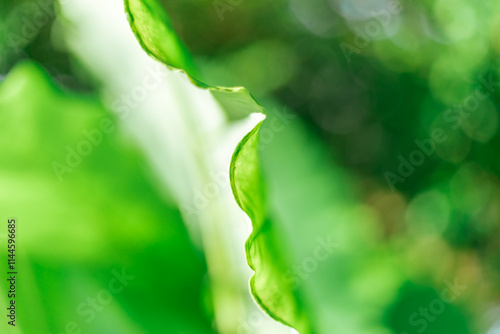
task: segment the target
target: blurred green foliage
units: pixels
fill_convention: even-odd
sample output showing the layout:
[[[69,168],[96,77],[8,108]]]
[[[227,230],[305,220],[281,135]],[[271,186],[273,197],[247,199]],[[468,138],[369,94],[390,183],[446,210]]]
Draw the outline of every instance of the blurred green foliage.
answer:
[[[177,207],[153,186],[154,179],[141,154],[123,135],[113,115],[103,108],[97,99],[60,90],[51,82],[44,71],[32,63],[22,63],[14,69],[0,86],[1,149],[4,154],[1,165],[2,207],[15,215],[18,226],[17,260],[18,266],[18,320],[23,333],[65,333],[69,322],[85,333],[160,333],[211,333],[210,297],[205,285],[206,268],[202,254],[192,245]],[[6,294],[2,293],[2,309],[5,305]],[[6,253],[1,255],[6,264]]]

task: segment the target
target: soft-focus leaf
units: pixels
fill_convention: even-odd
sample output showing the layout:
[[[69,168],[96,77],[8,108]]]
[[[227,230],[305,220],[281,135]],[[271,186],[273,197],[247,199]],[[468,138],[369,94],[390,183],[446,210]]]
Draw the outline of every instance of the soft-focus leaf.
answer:
[[[1,201],[4,214],[18,219],[18,249],[19,293],[17,298],[19,327],[26,333],[61,333],[69,322],[76,322],[83,333],[213,333],[211,321],[203,305],[206,297],[203,286],[206,270],[203,257],[191,243],[178,209],[161,195],[151,181],[152,176],[144,159],[129,141],[125,140],[112,114],[105,110],[97,100],[64,92],[52,84],[42,70],[32,63],[24,63],[15,68],[0,85],[1,150],[4,155],[0,165]],[[123,271],[133,277],[120,292],[112,293],[112,301],[99,302],[103,292],[110,291],[110,280]],[[97,312],[87,305],[89,298],[98,298]]]

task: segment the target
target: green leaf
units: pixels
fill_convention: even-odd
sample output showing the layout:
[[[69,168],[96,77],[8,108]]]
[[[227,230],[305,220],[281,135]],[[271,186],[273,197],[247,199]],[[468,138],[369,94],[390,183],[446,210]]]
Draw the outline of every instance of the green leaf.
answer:
[[[270,123],[266,120],[263,124],[265,131],[275,137],[267,148],[260,153],[259,134],[264,130],[258,124],[237,147],[230,166],[231,184],[237,202],[252,220],[253,231],[246,244],[247,259],[250,266],[255,272],[250,284],[253,295],[262,308],[273,318],[296,328],[302,333],[330,333],[334,330],[361,333],[373,331],[376,321],[368,325],[369,309],[379,305],[380,299],[370,305],[365,298],[354,298],[357,291],[349,290],[349,282],[359,270],[364,270],[362,264],[379,255],[369,247],[366,217],[359,217],[352,196],[348,196],[350,184],[345,180],[345,176],[339,169],[332,175],[322,159],[325,154],[316,142],[312,147],[296,140],[303,140],[304,131],[296,123],[284,124],[285,130],[279,133],[265,125]],[[171,25],[158,4],[151,5],[152,0],[125,0],[131,26],[145,51],[169,66],[178,68],[190,74],[187,61],[172,63],[169,49],[161,47],[161,36],[173,34]],[[329,238],[330,233],[351,246],[358,245],[360,254],[347,255],[335,254],[330,256],[337,259],[334,267],[331,262],[322,273],[299,282],[292,269],[314,252],[320,236]],[[208,89],[224,108],[232,113],[264,112],[245,88],[225,88],[208,86],[193,78],[192,83]],[[341,275],[334,286],[343,288],[340,294],[331,290],[330,280],[335,270],[345,270],[347,275]],[[277,150],[278,138],[287,135],[287,144]],[[346,228],[354,218],[359,220],[359,229]],[[267,184],[266,177],[280,184],[274,186]],[[262,171],[259,161],[262,157],[264,163]],[[391,278],[394,273],[382,271]],[[329,311],[327,316],[323,315],[324,309]],[[142,10],[154,6],[155,10]],[[264,152],[273,152],[270,156]],[[338,312],[332,315],[331,310]]]
[[[143,49],[151,56],[169,66],[175,68],[182,69],[189,74],[193,74],[194,70],[194,65],[189,53],[174,31],[172,25],[171,20],[158,1],[154,0],[143,0],[139,1],[133,0],[129,1],[125,0],[125,8],[131,28]]]
[[[246,244],[247,263],[255,272],[250,281],[251,291],[257,302],[272,318],[295,328],[302,334],[330,333],[385,334],[391,329],[383,323],[385,313],[406,278],[399,269],[404,267],[395,252],[391,252],[378,238],[375,218],[370,209],[360,204],[353,191],[354,185],[343,170],[327,159],[328,153],[317,138],[312,137],[306,127],[298,121],[272,114],[262,123],[256,126],[237,146],[230,165],[231,186],[237,203],[251,217],[253,230]],[[141,45],[148,53],[168,66],[185,71],[195,85],[209,90],[222,107],[234,118],[241,117],[251,112],[265,112],[245,88],[227,88],[206,85],[192,75],[190,58],[182,53],[167,15],[155,0],[125,0],[132,28]]]
[[[235,120],[240,119],[254,112],[265,113],[264,109],[258,104],[245,87],[236,87],[232,88],[228,87],[210,86],[199,80],[196,76],[195,66],[191,57],[173,29],[170,18],[161,5],[157,0],[124,0],[125,4],[125,9],[128,16],[130,26],[141,46],[149,55],[171,68],[179,70],[186,73],[191,82],[199,87],[208,89],[221,106],[228,116],[230,120]]]
[[[297,318],[301,317],[296,301],[295,296],[282,293],[280,285],[285,282],[282,272],[286,268],[282,260],[280,251],[276,248],[278,240],[274,239],[272,222],[268,220],[266,206],[265,188],[259,160],[259,130],[262,123],[259,123],[253,130],[244,137],[235,150],[230,166],[230,175],[231,185],[235,199],[243,211],[251,218],[253,230],[246,243],[247,262],[255,272],[250,281],[251,291],[257,302],[267,314],[286,325],[291,326],[287,319],[286,314],[294,313]]]
[[[357,205],[352,190],[353,186],[343,171],[332,164],[328,164],[327,153],[318,140],[314,138],[300,122],[271,114],[263,123],[242,140],[236,151],[231,164],[231,175],[233,191],[240,206],[252,219],[253,231],[246,244],[248,261],[255,273],[251,280],[252,292],[259,303],[272,317],[295,328],[302,334],[346,332],[353,333],[375,333],[384,330],[382,324],[383,311],[401,284],[401,278],[396,269],[396,260],[386,255],[382,247],[378,247],[373,237],[373,220],[366,209]],[[370,289],[374,283],[378,283],[378,290]],[[259,133],[265,133],[265,138],[259,138]],[[359,276],[367,279],[360,281]]]
[[[258,137],[259,129],[262,123],[259,123],[255,128],[244,137],[235,149],[230,166],[230,175],[231,187],[236,201],[242,210],[247,213],[252,220],[260,225],[263,222],[264,204],[263,184],[260,169],[258,151]]]

